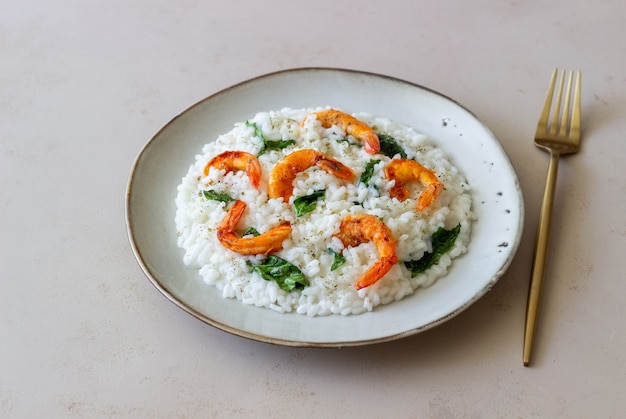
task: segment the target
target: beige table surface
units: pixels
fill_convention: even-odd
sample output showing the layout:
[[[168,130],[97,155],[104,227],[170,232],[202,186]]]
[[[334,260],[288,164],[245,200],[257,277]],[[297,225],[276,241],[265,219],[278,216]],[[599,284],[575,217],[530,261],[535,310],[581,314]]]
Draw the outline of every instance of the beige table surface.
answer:
[[[165,1],[1,0],[0,5],[0,367],[0,418],[64,417],[189,418],[195,417],[526,418],[619,418],[626,414],[626,185],[624,163],[626,148],[626,3],[620,0],[471,1]],[[169,120],[191,104],[230,85],[276,70],[312,66],[348,68],[389,75],[438,90],[468,107],[495,132],[519,174],[526,204],[525,228],[517,256],[508,271],[488,294],[452,320],[421,334],[384,344],[338,349],[301,349],[270,345],[238,337],[202,323],[170,303],[146,280],[131,251],[125,226],[125,193],[132,163],[143,145]],[[522,367],[522,332],[535,228],[549,157],[532,145],[532,137],[552,68],[580,69],[583,74],[583,151],[561,161],[549,264],[533,366]]]

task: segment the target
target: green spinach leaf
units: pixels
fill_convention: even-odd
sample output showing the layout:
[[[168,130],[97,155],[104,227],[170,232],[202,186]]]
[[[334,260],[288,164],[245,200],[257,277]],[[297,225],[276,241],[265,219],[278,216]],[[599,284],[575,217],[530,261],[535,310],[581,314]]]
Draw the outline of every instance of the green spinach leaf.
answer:
[[[283,149],[287,147],[296,143],[296,141],[292,139],[290,140],[266,140],[265,143],[266,149],[276,150],[277,149]]]
[[[358,181],[363,183],[367,186],[373,175],[374,171],[374,166],[380,162],[380,160],[374,160],[372,159],[366,164],[364,172],[363,172],[360,177]]]
[[[302,196],[295,198],[293,203],[296,216],[298,217],[313,211],[316,207],[317,201],[320,197],[323,199],[326,190],[318,190],[309,195]]]
[[[251,235],[255,236],[259,236],[261,234],[253,227],[249,227],[243,232],[242,236]]]
[[[411,271],[411,277],[414,277],[436,264],[437,264],[441,256],[451,250],[460,231],[460,224],[450,230],[447,230],[441,227],[436,230],[432,237],[432,252],[427,252],[418,260],[404,262],[405,266]]]
[[[396,154],[400,154],[402,158],[406,159],[407,155],[403,148],[402,148],[392,136],[385,134],[378,134],[380,145],[380,152],[388,157],[393,158]]]
[[[334,271],[346,262],[346,259],[341,253],[337,252],[330,248],[328,248],[329,253],[333,255],[334,257],[333,263],[332,263],[331,267],[331,271]]]
[[[210,200],[214,200],[227,203],[236,200],[227,194],[218,192],[214,190],[203,190],[202,193],[205,199]]]
[[[253,265],[253,271],[258,273],[264,280],[276,282],[280,288],[287,291],[291,291],[295,289],[302,289],[309,285],[309,281],[301,271],[296,266],[285,260],[277,256],[271,255],[262,264]]]
[[[283,149],[287,147],[296,143],[296,141],[292,139],[290,140],[270,140],[266,139],[261,129],[254,123],[246,121],[244,125],[253,127],[255,132],[256,137],[260,138],[262,142],[261,149],[257,155],[258,157],[265,153],[268,149],[271,150]]]

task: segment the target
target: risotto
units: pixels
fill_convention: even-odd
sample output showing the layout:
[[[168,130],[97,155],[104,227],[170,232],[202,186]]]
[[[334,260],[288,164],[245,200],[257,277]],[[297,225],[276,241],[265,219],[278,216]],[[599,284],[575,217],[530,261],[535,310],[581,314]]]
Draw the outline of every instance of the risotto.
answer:
[[[411,127],[383,118],[361,113],[352,115],[376,131],[381,141],[381,150],[375,153],[340,126],[325,127],[316,117],[306,117],[312,112],[324,109],[285,109],[261,112],[205,145],[179,186],[175,201],[177,208],[175,220],[179,245],[184,251],[183,262],[196,270],[206,283],[217,288],[224,298],[236,298],[243,303],[268,308],[283,313],[292,312],[312,316],[360,314],[411,295],[421,287],[427,287],[446,274],[454,258],[466,252],[469,243],[472,218],[470,187],[462,174],[431,140]],[[289,155],[300,150],[315,150],[340,162],[355,173],[355,182],[339,178],[330,171],[314,166],[298,173],[292,183],[293,191],[287,200],[268,195],[272,170]],[[347,245],[338,234],[345,216],[372,215],[389,233],[395,246],[389,268],[380,279],[357,290],[355,284],[374,264],[380,264],[383,250],[373,239]],[[424,189],[423,181],[407,182],[408,197],[400,200],[391,193],[396,182],[384,172],[390,161],[399,159],[413,160],[434,173],[443,187],[434,201],[424,209],[416,209],[416,201]],[[290,225],[290,230],[277,247],[267,254],[243,254],[229,249],[218,238],[218,229],[237,201],[245,202],[245,211],[232,232],[233,237],[265,237],[280,225]],[[260,168],[260,177],[256,186],[249,171],[205,166],[215,157],[227,151],[241,151],[257,157]]]

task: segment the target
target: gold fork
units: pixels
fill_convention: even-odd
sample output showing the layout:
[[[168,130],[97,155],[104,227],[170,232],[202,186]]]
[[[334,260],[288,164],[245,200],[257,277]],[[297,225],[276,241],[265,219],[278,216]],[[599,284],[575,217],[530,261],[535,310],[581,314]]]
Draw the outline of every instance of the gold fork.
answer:
[[[545,102],[538,124],[535,136],[535,145],[546,151],[550,154],[550,160],[539,220],[536,245],[532,269],[527,305],[523,355],[523,366],[529,366],[533,344],[539,305],[546,264],[552,212],[559,160],[560,155],[565,154],[576,153],[580,146],[581,104],[581,73],[570,71],[567,76],[567,86],[564,93],[563,89],[566,76],[566,70],[561,73],[558,92],[554,95],[558,69],[555,69],[552,75]],[[550,113],[553,96],[556,103],[550,120]],[[575,92],[570,116],[570,102],[572,90]],[[564,94],[564,105],[560,106]]]

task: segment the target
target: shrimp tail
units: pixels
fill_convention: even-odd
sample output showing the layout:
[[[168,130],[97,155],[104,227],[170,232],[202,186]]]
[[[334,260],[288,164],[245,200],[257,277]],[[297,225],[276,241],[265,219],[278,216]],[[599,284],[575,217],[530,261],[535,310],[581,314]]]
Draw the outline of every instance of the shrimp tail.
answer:
[[[418,211],[422,211],[432,204],[431,203],[435,201],[443,190],[443,184],[439,183],[432,183],[424,190],[423,190],[416,203],[416,207]]]
[[[389,271],[397,261],[397,256],[383,258],[375,263],[366,271],[359,277],[354,285],[355,289],[358,290],[363,288],[368,287],[376,282],[389,272]]]

